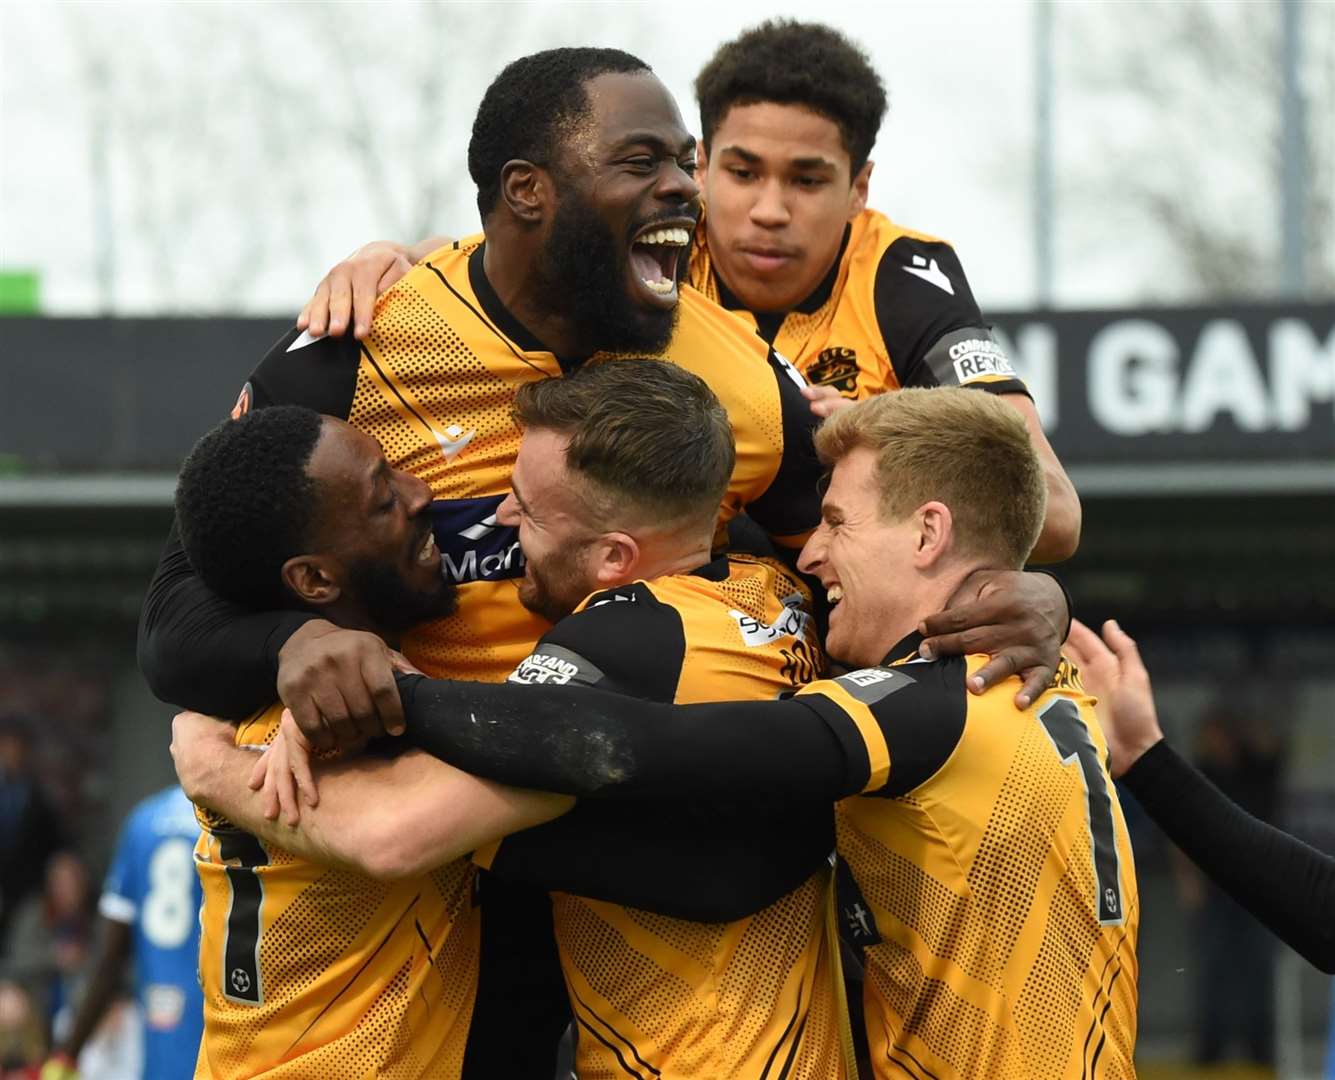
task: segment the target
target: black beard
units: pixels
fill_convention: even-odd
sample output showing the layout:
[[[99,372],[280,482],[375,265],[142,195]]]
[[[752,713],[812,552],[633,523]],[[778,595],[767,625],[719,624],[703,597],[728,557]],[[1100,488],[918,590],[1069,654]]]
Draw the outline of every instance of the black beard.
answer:
[[[628,294],[629,247],[610,230],[597,211],[567,186],[553,217],[551,231],[535,267],[537,302],[551,315],[572,319],[576,335],[590,352],[659,354],[666,348],[675,330],[678,308],[660,311],[642,307]]]
[[[396,634],[426,622],[453,614],[457,605],[457,587],[442,576],[437,589],[426,594],[408,586],[396,569],[380,561],[365,559],[348,566],[348,585],[374,626],[383,633]]]

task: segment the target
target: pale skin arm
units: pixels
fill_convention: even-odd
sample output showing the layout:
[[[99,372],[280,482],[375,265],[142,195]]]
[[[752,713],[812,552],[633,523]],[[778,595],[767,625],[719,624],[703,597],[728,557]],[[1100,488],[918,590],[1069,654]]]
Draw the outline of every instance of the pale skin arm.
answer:
[[[1164,738],[1158,719],[1149,675],[1140,657],[1135,641],[1112,619],[1104,624],[1102,639],[1081,622],[1073,619],[1065,651],[1079,669],[1086,689],[1097,698],[1096,712],[1109,747],[1111,775],[1118,779],[1149,749]]]
[[[1024,393],[1000,394],[1001,399],[1018,411],[1023,418],[1043,468],[1047,485],[1047,509],[1043,526],[1029,560],[1033,564],[1054,563],[1070,558],[1078,548],[1082,521],[1082,512],[1078,494],[1048,441],[1033,401]]]
[[[440,247],[453,242],[453,237],[434,236],[410,245],[401,245],[391,241],[376,241],[364,245],[332,268],[319,284],[313,296],[302,309],[296,324],[298,329],[309,331],[312,337],[341,336],[347,331],[351,316],[353,335],[359,340],[364,339],[370,330],[376,298],[394,284],[419,261]]]
[[[303,806],[299,816],[266,814],[266,793],[251,790],[248,782],[256,765],[257,753],[234,746],[232,725],[193,713],[181,713],[174,719],[172,753],[183,788],[192,800],[219,813],[261,839],[314,862],[351,869],[383,881],[416,876],[465,855],[504,836],[552,820],[575,804],[571,797],[524,791],[482,780],[418,751],[410,751],[390,760],[363,758],[314,765],[320,784],[319,804]],[[287,738],[282,732],[262,758],[290,775]]]

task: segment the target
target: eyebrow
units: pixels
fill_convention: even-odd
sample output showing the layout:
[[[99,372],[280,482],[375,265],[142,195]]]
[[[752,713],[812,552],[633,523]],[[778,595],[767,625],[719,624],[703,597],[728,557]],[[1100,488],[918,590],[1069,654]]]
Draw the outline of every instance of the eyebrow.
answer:
[[[660,153],[675,156],[691,152],[695,149],[698,140],[692,135],[686,134],[680,150],[675,150],[661,135],[646,131],[629,133],[617,142],[613,148],[613,152],[619,152],[637,145],[649,147]]]
[[[815,169],[833,171],[837,169],[837,164],[821,156],[812,156],[790,159],[787,164],[790,167],[809,170]],[[757,164],[763,161],[761,155],[737,145],[730,145],[722,148],[720,153],[736,155],[748,164]]]

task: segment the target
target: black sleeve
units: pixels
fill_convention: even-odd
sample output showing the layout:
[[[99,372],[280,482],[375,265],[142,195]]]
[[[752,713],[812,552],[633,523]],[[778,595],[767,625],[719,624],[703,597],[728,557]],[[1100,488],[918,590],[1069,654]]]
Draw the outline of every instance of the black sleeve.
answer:
[[[196,575],[187,560],[174,522],[141,610],[137,648],[139,666],[153,693],[163,701],[221,717],[241,718],[273,700],[278,651],[296,629],[314,616],[295,612],[254,612],[216,597]],[[354,338],[322,339],[303,346],[310,339],[293,329],[273,347],[243,387],[234,414],[274,404],[299,404],[343,418],[350,412],[361,346]]]
[[[848,790],[884,797],[895,797],[909,793],[936,774],[953,753],[963,735],[967,715],[966,664],[964,657],[947,657],[937,661],[862,669],[808,686],[795,697],[816,710],[845,747],[850,769],[843,784]],[[879,774],[873,762],[880,761],[883,772]]]
[[[468,772],[511,785],[588,797],[667,799],[714,799],[768,797],[777,792],[792,800],[832,801],[852,792],[846,785],[850,769],[845,746],[802,700],[673,705],[645,701],[598,689],[456,682],[399,674],[398,679],[411,744]]]
[[[832,812],[828,800],[797,804],[770,794],[761,798],[722,800],[672,799],[623,803],[590,798],[554,821],[504,838],[489,867],[505,879],[649,910],[672,917],[714,922],[735,920],[773,903],[818,870],[834,845]],[[644,702],[672,703],[687,648],[679,611],[659,601],[645,584],[638,583],[597,594],[585,609],[554,626],[510,678],[530,686],[567,686],[575,697],[592,687],[615,690]]]
[[[1302,956],[1327,974],[1335,974],[1335,858],[1249,815],[1162,740],[1143,754],[1120,780],[1173,842],[1229,895]]]
[[[901,387],[970,386],[996,393],[1028,393],[983,318],[955,252],[949,244],[903,236],[892,243],[881,258],[874,284],[874,302],[879,330]]]
[[[584,609],[563,619],[546,634],[509,677],[510,682],[532,685],[595,687],[653,701],[673,702],[687,648],[681,618],[674,607],[660,601],[646,584],[637,582],[595,594]]]
[[[810,404],[800,391],[805,380],[788,361],[771,349],[769,355],[769,364],[778,385],[783,431],[783,451],[780,466],[766,491],[746,507],[748,515],[774,538],[801,537],[817,527],[820,520],[820,481],[824,471],[815,453],[813,434],[821,421],[810,410]]]

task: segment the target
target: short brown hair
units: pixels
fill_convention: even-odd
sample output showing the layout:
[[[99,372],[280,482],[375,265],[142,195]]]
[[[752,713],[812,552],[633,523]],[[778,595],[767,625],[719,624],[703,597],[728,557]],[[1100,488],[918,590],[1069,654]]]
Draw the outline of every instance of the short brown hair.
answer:
[[[1042,466],[1020,413],[989,393],[963,388],[908,389],[868,399],[832,415],[816,433],[816,451],[829,467],[858,447],[868,447],[875,455],[882,517],[900,521],[927,501],[938,500],[951,510],[957,546],[963,554],[988,557],[1007,567],[1022,567],[1039,536],[1046,510],[1046,483]]]
[[[712,521],[717,516],[735,465],[735,444],[728,415],[709,386],[696,375],[672,363],[652,359],[622,358],[585,365],[565,376],[523,385],[516,396],[512,415],[521,426],[553,430],[571,437],[566,452],[567,467],[590,482],[599,514],[606,520],[629,509],[634,517],[650,522],[672,523],[693,518]]]

